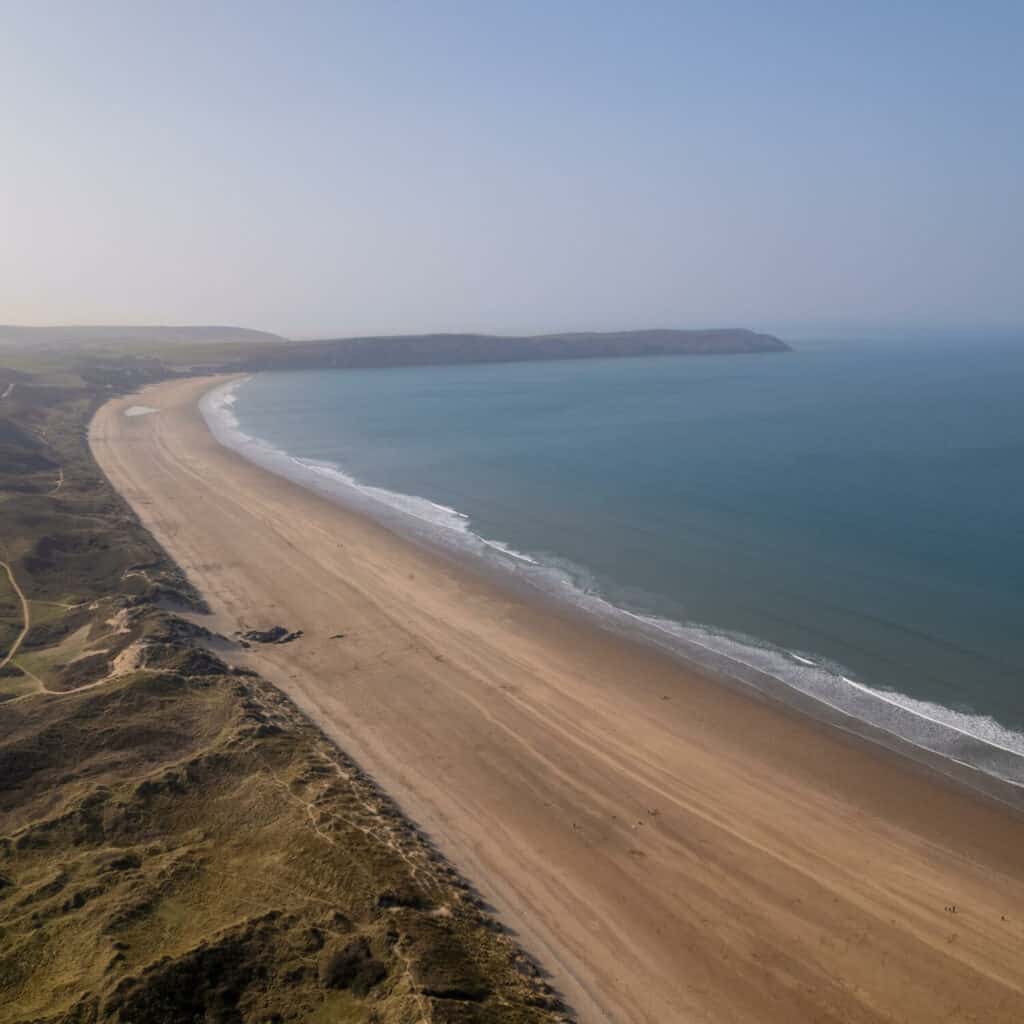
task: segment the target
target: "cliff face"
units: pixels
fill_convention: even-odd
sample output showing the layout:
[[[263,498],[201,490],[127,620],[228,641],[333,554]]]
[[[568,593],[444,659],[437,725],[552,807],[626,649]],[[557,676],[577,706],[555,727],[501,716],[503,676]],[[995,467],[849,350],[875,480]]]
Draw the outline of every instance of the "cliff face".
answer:
[[[647,330],[605,333],[591,332],[516,337],[473,334],[438,334],[366,337],[265,345],[246,354],[245,369],[355,368],[593,358],[608,358],[648,355],[696,355],[786,352],[790,347],[774,336],[742,329],[709,330]]]

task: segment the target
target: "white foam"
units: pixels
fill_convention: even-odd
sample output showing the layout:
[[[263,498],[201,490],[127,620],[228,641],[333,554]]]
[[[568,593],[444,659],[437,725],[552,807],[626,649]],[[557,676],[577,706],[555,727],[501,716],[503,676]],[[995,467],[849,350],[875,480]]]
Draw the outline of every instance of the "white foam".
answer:
[[[1024,735],[1006,728],[989,716],[960,711],[932,702],[917,699],[897,692],[878,689],[843,676],[843,680],[850,685],[892,706],[909,712],[917,717],[1011,754],[1024,757]]]
[[[222,443],[239,451],[265,467],[329,495],[351,501],[356,501],[362,506],[373,505],[378,513],[385,510],[411,519],[426,526],[461,535],[469,535],[468,516],[458,510],[421,497],[361,483],[336,464],[296,457],[242,431],[234,407],[237,400],[237,389],[251,377],[230,382],[206,394],[200,401],[200,407],[215,437]]]
[[[150,415],[159,412],[157,408],[141,405],[134,405],[124,410],[124,415],[128,417],[133,417]]]
[[[335,465],[289,456],[295,464],[321,477],[356,491],[365,497],[427,524],[443,529],[461,533],[468,533],[468,516],[457,510],[422,497],[389,490],[384,488],[362,484]]]
[[[730,678],[785,700],[787,692],[799,694],[906,743],[956,763],[970,766],[1017,785],[1024,786],[1024,736],[985,715],[946,707],[859,682],[827,662],[763,645],[750,638],[725,634],[699,625],[635,613],[608,601],[577,566],[559,566],[514,549],[504,542],[473,533],[469,517],[458,510],[423,498],[361,483],[335,464],[297,458],[242,431],[234,410],[240,379],[209,392],[199,404],[215,438],[272,471],[374,515],[400,530],[456,551],[484,557],[549,593],[554,593],[611,626],[638,633],[659,646],[727,674]]]
[[[497,551],[506,556],[531,565],[538,566],[541,564],[538,560],[528,555],[518,551],[512,548],[508,545],[500,541],[491,540],[481,537],[482,542],[489,547]]]
[[[864,684],[824,662],[797,668],[789,660],[791,653],[760,645],[749,638],[729,636],[692,624],[687,625],[619,610],[615,611],[667,635],[686,647],[702,649],[726,659],[730,665],[751,669],[755,676],[737,675],[740,680],[779,697],[788,688],[920,749],[985,772],[1019,786],[1024,786],[1024,734],[1006,727],[989,716],[954,709]],[[779,684],[777,688],[763,685],[765,680]]]

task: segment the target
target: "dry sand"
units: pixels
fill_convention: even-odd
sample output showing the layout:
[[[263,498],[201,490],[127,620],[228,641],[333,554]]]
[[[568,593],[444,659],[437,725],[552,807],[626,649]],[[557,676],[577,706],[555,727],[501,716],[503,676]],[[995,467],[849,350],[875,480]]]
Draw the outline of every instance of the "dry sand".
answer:
[[[376,777],[479,888],[586,1021],[645,1022],[1014,1022],[1024,1021],[1024,821],[999,806],[970,796],[893,756],[773,705],[731,692],[658,654],[532,604],[241,458],[211,439],[196,404],[215,380],[172,381],[102,407],[92,424],[92,448],[105,471],[210,602],[221,631],[279,623],[306,631],[302,640],[238,657],[278,684]],[[127,418],[123,411],[141,402],[159,413]]]

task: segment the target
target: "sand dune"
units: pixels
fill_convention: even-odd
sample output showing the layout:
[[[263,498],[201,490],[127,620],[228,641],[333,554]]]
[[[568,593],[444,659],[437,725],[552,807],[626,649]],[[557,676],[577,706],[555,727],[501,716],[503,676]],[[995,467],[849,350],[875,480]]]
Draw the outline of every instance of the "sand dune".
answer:
[[[103,406],[92,424],[92,450],[114,483],[206,596],[221,631],[281,623],[306,632],[300,641],[238,655],[278,684],[376,777],[471,879],[541,962],[584,1021],[651,1022],[955,1021],[1020,1022],[1024,1008],[1024,821],[998,806],[966,795],[899,759],[766,703],[727,691],[658,655],[531,604],[244,460],[213,442],[195,405],[212,380],[169,382]],[[126,418],[124,410],[142,403],[159,413]]]

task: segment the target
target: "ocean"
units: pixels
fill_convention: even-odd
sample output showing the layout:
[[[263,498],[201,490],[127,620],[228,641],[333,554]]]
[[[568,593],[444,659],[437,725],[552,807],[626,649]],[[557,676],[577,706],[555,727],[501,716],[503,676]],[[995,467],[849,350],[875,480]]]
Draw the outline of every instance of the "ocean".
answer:
[[[217,438],[272,470],[374,516],[402,534],[485,565],[726,677],[845,724],[1024,786],[1024,602],[1024,339],[977,340],[968,335],[952,339],[807,341],[786,355],[670,357],[373,370],[261,374],[210,393],[201,406]]]

